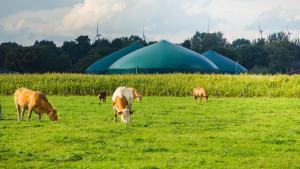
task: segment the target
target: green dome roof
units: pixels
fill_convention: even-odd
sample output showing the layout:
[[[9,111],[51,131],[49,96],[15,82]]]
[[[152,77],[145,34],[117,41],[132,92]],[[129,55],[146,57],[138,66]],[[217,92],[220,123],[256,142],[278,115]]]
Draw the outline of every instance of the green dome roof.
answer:
[[[202,54],[204,56],[210,60],[219,67],[219,73],[231,73],[229,74],[243,73],[248,71],[247,69],[236,62],[218,53],[211,50],[208,51]]]
[[[167,73],[182,72],[191,73],[196,72],[209,73],[218,71],[218,67],[212,62],[203,56],[197,53],[183,47],[171,43],[163,40],[159,42],[135,51],[123,57],[110,66],[108,70],[109,73],[114,73],[118,74],[127,73]]]
[[[11,73],[15,73],[15,72],[4,68],[0,68],[0,74]]]
[[[104,57],[100,59],[93,64],[88,67],[85,71],[87,73],[106,73],[110,65],[112,64],[119,59],[128,54],[134,51],[143,47],[144,46],[140,44],[135,42],[136,43],[134,43],[127,47],[112,53],[111,54]]]

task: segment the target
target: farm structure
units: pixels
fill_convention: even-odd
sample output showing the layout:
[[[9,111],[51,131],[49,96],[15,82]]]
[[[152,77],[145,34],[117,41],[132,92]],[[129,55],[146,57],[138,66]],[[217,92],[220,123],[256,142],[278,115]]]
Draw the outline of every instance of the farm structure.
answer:
[[[137,43],[134,43],[130,45],[129,46],[115,52],[111,53],[111,54],[104,57],[100,59],[88,67],[85,71],[86,73],[93,74],[105,74],[107,71],[110,65],[112,64],[119,59],[128,54],[134,51],[143,47],[141,44]]]
[[[234,61],[226,57],[211,50],[208,51],[203,54],[202,55],[179,45],[174,44],[164,40],[145,47],[137,43],[133,43],[133,44],[129,46],[111,54],[99,60],[90,66],[86,69],[86,73],[101,74],[151,74],[156,73],[160,74],[165,73],[211,73],[218,74],[216,73],[227,74],[235,74],[244,73],[249,71],[241,65]]]
[[[219,70],[219,73],[226,74],[235,74],[244,73],[248,71],[246,68],[234,61],[212,50],[210,50],[202,54],[204,56],[218,66]]]

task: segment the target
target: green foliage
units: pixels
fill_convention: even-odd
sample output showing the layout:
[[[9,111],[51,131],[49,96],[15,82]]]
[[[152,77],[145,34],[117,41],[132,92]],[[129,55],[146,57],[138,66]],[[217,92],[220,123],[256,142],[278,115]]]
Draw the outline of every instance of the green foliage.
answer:
[[[3,98],[3,104],[6,111],[4,119],[0,121],[0,168],[7,169],[19,168],[26,169],[55,168],[70,168],[74,169],[91,168],[128,169],[143,168],[147,169],[166,168],[251,168],[299,168],[300,150],[299,141],[300,135],[299,120],[299,99],[287,98],[220,98],[210,97],[207,103],[195,102],[192,97],[144,97],[143,103],[135,102],[133,108],[135,112],[130,125],[121,124],[118,116],[118,123],[113,123],[113,115],[112,106],[109,97],[108,102],[99,105],[97,97],[87,96],[49,96],[48,98],[52,105],[58,110],[59,122],[51,122],[47,116],[43,115],[41,123],[37,121],[38,116],[34,113],[30,122],[17,122],[13,96]]]
[[[143,95],[150,96],[187,96],[191,94],[193,88],[199,86],[203,86],[212,96],[229,97],[300,97],[300,76],[274,75],[218,75],[196,74],[165,74],[161,75],[157,74],[153,75],[96,75],[74,74],[25,74],[21,75],[13,74],[8,75],[0,75],[0,94],[5,95],[11,95],[18,87],[27,87],[31,89],[38,90],[51,95],[98,95],[100,90],[106,90],[110,95],[118,86],[131,86],[137,88]]]
[[[45,40],[36,42],[33,46],[24,47],[14,43],[2,43],[0,46],[0,68],[6,68],[6,69],[22,73],[64,72],[84,72],[85,68],[92,64],[97,60],[112,53],[113,52],[128,46],[133,42],[137,42],[146,46],[156,42],[147,42],[139,36],[132,35],[128,37],[118,37],[110,41],[102,38],[92,43],[88,36],[81,35],[73,41],[65,41],[61,47],[57,47],[54,42]],[[213,50],[238,62],[249,70],[264,71],[258,73],[265,73],[266,69],[270,73],[287,73],[299,69],[300,65],[300,39],[290,39],[289,35],[283,32],[270,34],[267,39],[256,39],[252,41],[242,38],[229,43],[225,37],[221,32],[206,33],[197,31],[192,37],[180,44],[185,47],[201,54],[209,50]],[[257,67],[262,67],[265,69],[257,69]]]
[[[231,43],[233,44],[231,45],[233,49],[237,49],[245,45],[251,45],[251,41],[247,39],[241,38],[243,39],[237,39]]]
[[[191,45],[191,49],[199,53],[203,53],[207,51],[208,50],[215,48],[220,48],[225,47],[226,43],[227,44],[226,40],[221,32],[213,33],[201,33],[197,31],[190,41]]]
[[[186,40],[180,45],[188,49],[191,49],[191,41],[190,40]]]
[[[256,45],[242,45],[242,46],[236,49],[236,54],[240,56],[238,59],[240,64],[244,66],[249,70],[256,66],[268,66],[270,59],[268,58],[268,54],[267,50],[260,46]]]

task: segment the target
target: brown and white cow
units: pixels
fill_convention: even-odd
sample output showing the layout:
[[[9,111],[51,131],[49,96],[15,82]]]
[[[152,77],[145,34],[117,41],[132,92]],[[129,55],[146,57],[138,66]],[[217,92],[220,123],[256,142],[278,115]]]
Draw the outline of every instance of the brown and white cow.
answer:
[[[58,119],[56,111],[51,105],[48,101],[44,94],[38,91],[29,90],[29,89],[23,87],[18,89],[17,89],[14,94],[14,98],[17,111],[17,116],[19,123],[22,119],[23,120],[25,109],[28,109],[28,117],[27,121],[29,121],[31,117],[33,111],[39,115],[39,121],[41,120],[41,116],[43,113],[47,114],[49,118],[53,121],[58,121]]]
[[[209,95],[207,93],[204,88],[200,87],[197,87],[193,89],[193,95],[195,99],[196,102],[197,98],[201,99],[200,100],[201,102],[202,97],[206,100],[204,101],[208,101],[208,99]]]
[[[137,99],[140,103],[142,99],[142,95],[138,93],[136,89],[132,87],[128,87],[129,90],[133,93],[134,99]]]
[[[117,122],[117,116],[118,114],[121,115],[121,123],[130,123],[131,119],[132,110],[132,106],[134,99],[134,97],[131,91],[126,87],[118,87],[113,94],[112,98],[112,102],[114,113],[114,122]]]

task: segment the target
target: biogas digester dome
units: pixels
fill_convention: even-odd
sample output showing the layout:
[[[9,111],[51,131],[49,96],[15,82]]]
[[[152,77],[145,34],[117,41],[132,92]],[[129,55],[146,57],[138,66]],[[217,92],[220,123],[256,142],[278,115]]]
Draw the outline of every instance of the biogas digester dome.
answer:
[[[0,68],[0,74],[6,74],[11,73],[15,73],[15,72],[4,68]]]
[[[223,73],[234,74],[244,73],[248,71],[246,68],[234,61],[218,53],[211,50],[208,51],[202,54],[205,57],[210,60],[215,64],[217,65],[219,69],[219,73]]]
[[[112,53],[111,54],[104,57],[100,59],[93,64],[88,67],[85,71],[87,73],[106,73],[109,67],[110,66],[116,61],[126,55],[134,51],[143,47],[144,46],[138,43],[134,43],[127,47]]]
[[[199,72],[204,73],[209,73],[218,72],[218,67],[212,62],[210,60],[199,54],[183,47],[179,46],[163,40],[159,42],[135,51],[121,58],[111,65],[108,70],[108,73],[114,74],[139,73],[172,73],[176,72],[191,73]]]

